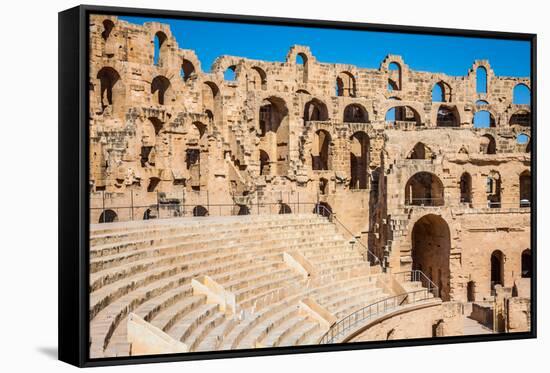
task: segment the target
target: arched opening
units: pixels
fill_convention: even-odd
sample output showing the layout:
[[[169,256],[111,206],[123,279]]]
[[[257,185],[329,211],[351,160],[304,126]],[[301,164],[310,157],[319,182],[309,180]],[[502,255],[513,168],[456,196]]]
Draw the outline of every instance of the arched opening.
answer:
[[[329,217],[332,213],[332,209],[330,205],[328,203],[324,202],[319,202],[321,203],[316,203],[315,207],[314,205],[313,213],[316,214],[320,215],[324,217]]]
[[[238,208],[237,215],[241,216],[244,215],[250,215],[250,210],[248,206],[244,205],[237,205]]]
[[[109,106],[113,112],[117,111],[115,109],[124,104],[124,87],[120,76],[117,71],[110,67],[104,67],[97,73],[97,78],[100,82],[100,92],[101,110],[102,114]]]
[[[154,65],[161,67],[163,66],[163,60],[167,47],[167,42],[166,44],[167,36],[162,32],[160,31],[155,34],[154,41],[154,57],[153,59]]]
[[[395,125],[400,122],[405,124],[413,124],[416,126],[421,126],[420,115],[416,111],[416,110],[409,106],[396,106],[387,110],[385,117],[386,124]]]
[[[354,76],[348,72],[342,72],[338,74],[336,81],[336,95],[346,97],[356,97],[356,85]]]
[[[486,94],[487,92],[487,71],[485,67],[481,66],[476,69],[476,93],[481,94]]]
[[[460,181],[460,202],[463,203],[471,203],[472,201],[472,180],[471,176],[468,172],[464,172],[461,176]]]
[[[457,108],[455,107],[442,106],[439,107],[437,115],[436,124],[437,127],[459,127],[460,124]]]
[[[260,150],[260,175],[269,175],[270,173],[270,168],[269,155],[264,150]]]
[[[475,113],[473,119],[473,124],[474,128],[492,128],[496,127],[495,119],[494,117],[489,111],[485,110],[480,110]]]
[[[212,82],[203,83],[201,91],[202,95],[202,99],[203,109],[207,112],[212,113],[212,121],[214,118],[214,113],[216,113],[216,107],[219,90],[218,86]]]
[[[504,286],[504,281],[503,277],[504,273],[504,254],[499,250],[495,250],[491,255],[490,261],[491,269],[491,282],[490,280],[491,289],[494,289],[495,286],[498,285]]]
[[[313,170],[327,170],[331,169],[331,136],[327,131],[323,130],[319,130],[315,132],[315,133],[311,151],[312,167]]]
[[[343,121],[349,123],[368,123],[368,114],[366,110],[360,105],[356,104],[350,104],[345,107],[344,112],[344,116]]]
[[[147,188],[147,191],[150,192],[155,192],[160,182],[160,178],[156,177],[151,177],[150,176],[149,181]]]
[[[474,281],[469,281],[467,284],[467,301],[470,302],[475,302],[476,286],[476,285]]]
[[[325,195],[328,194],[329,183],[327,178],[320,178],[319,181],[319,192],[321,195]]]
[[[153,100],[156,104],[160,105],[164,105],[171,102],[173,98],[171,94],[171,85],[169,79],[163,76],[158,76],[153,79],[151,86],[151,92],[153,96]]]
[[[480,152],[483,154],[496,154],[496,142],[493,136],[489,134],[484,134],[486,135],[481,136],[480,145]]]
[[[407,159],[431,159],[434,155],[432,151],[423,143],[422,142],[418,142],[409,153],[407,157]]]
[[[188,60],[187,59],[183,59],[181,67],[180,74],[184,82],[185,81],[186,81],[195,75],[195,68],[193,64]]]
[[[491,171],[487,177],[486,186],[487,200],[489,208],[501,208],[501,178],[500,174],[496,171]]]
[[[304,111],[304,123],[308,121],[328,121],[328,111],[326,106],[323,102],[319,100],[314,98],[306,103]]]
[[[225,70],[224,75],[224,80],[227,81],[235,81],[236,79],[236,66],[230,66]]]
[[[432,102],[451,102],[451,87],[446,83],[442,81],[435,84],[432,89]]]
[[[158,135],[162,129],[163,127],[163,123],[159,118],[155,117],[150,117],[148,119],[154,129],[155,136],[156,135]]]
[[[405,188],[405,204],[415,206],[444,206],[444,188],[440,179],[434,174],[427,172],[418,172],[411,177],[408,181]]]
[[[254,67],[249,71],[248,78],[248,83],[249,89],[256,90],[266,90],[267,88],[267,78],[266,74],[264,70],[258,67]]]
[[[388,66],[388,90],[392,91],[393,90],[401,90],[402,88],[402,77],[401,66],[396,62],[391,62]]]
[[[526,170],[520,174],[519,181],[519,189],[520,207],[531,207],[531,175],[530,171]]]
[[[369,150],[370,142],[368,135],[364,132],[360,131],[353,134],[350,139],[351,144],[350,149],[350,189],[367,189],[368,183]]]
[[[484,100],[477,100],[475,104],[477,105],[475,106],[480,106],[480,107],[484,106],[489,105],[488,101]]]
[[[280,205],[279,212],[277,213],[282,214],[291,214],[292,212],[292,211],[289,205],[285,204],[286,203],[281,203]]]
[[[102,38],[104,42],[104,55],[109,58],[113,57],[116,52],[117,48],[116,41],[112,38],[110,36],[115,25],[114,25],[113,21],[109,20],[110,19],[105,19],[102,24],[103,24],[103,30],[101,34]]]
[[[144,220],[156,219],[158,216],[158,212],[156,208],[149,208],[144,212],[143,219]]]
[[[530,90],[528,86],[522,83],[520,83],[515,86],[513,90],[513,104],[522,105],[530,105],[531,101],[531,94]]]
[[[203,206],[199,205],[194,207],[192,212],[194,217],[201,217],[208,216],[208,210]]]
[[[104,210],[101,214],[99,219],[99,223],[107,223],[114,222],[118,221],[118,217],[116,213],[112,210],[108,209],[110,210]]]
[[[103,31],[101,35],[104,40],[106,41],[109,37],[115,25],[114,25],[113,21],[109,20],[110,19],[105,19],[102,24],[103,24]]]
[[[289,150],[288,146],[289,140],[289,126],[288,111],[285,101],[277,97],[269,97],[263,101],[259,109],[260,148],[266,152],[270,163],[269,167],[271,175],[286,175],[288,164]]]
[[[301,78],[302,83],[307,83],[308,79],[308,60],[307,56],[303,53],[298,53],[296,56],[296,62],[297,76]]]
[[[516,136],[516,141],[520,150],[521,151],[526,152],[530,152],[530,138],[527,134],[521,133]]]
[[[512,126],[513,125],[526,126],[530,126],[531,124],[530,112],[525,110],[520,110],[512,115],[510,118],[509,124]]]
[[[521,257],[521,277],[524,278],[531,278],[532,276],[532,261],[531,250],[527,249],[522,252]]]
[[[439,288],[441,298],[445,301],[450,301],[450,251],[451,247],[450,232],[449,226],[441,216],[430,214],[424,216],[415,223],[413,227],[411,240],[412,244],[412,266],[414,270],[419,270],[424,271]]]

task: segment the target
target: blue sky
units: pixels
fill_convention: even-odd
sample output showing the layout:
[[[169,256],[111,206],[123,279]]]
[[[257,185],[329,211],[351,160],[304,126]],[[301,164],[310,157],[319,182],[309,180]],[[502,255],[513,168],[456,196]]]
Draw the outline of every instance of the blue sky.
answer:
[[[159,19],[140,17],[118,17],[122,19],[137,24],[153,21],[169,24],[180,48],[195,50],[204,71],[208,72],[215,58],[224,54],[271,61],[283,61],[292,44],[308,45],[318,61],[330,63],[345,63],[367,68],[378,68],[380,63],[387,54],[400,54],[412,69],[424,71],[439,72],[456,76],[465,75],[475,59],[488,59],[497,75],[520,77],[530,77],[530,42],[504,40],[378,32],[347,30],[246,24],[206,21]]]

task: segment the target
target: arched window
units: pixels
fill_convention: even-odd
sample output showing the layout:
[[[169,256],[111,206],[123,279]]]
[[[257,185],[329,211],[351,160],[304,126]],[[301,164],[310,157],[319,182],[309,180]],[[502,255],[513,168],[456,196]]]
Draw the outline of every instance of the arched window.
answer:
[[[108,209],[110,210],[104,210],[101,214],[99,219],[99,223],[107,223],[114,222],[118,221],[118,217],[116,213],[112,210]]]
[[[492,290],[497,285],[504,286],[504,254],[499,250],[495,250],[491,255],[490,263],[491,269],[491,279],[490,284]]]
[[[250,89],[257,90],[266,90],[267,88],[267,76],[264,70],[258,67],[254,67],[249,71],[248,78],[248,84]]]
[[[353,134],[350,140],[351,144],[350,151],[350,189],[366,189],[368,185],[369,148],[369,136],[364,132],[360,131]]]
[[[297,75],[302,78],[301,79],[303,83],[307,83],[308,79],[308,60],[307,56],[303,53],[298,53],[296,56],[296,61]]]
[[[405,205],[422,206],[444,206],[444,189],[443,184],[437,176],[428,172],[418,172],[409,179],[405,187]]]
[[[450,107],[441,105],[438,110],[436,122],[437,127],[456,127],[460,126],[460,122],[458,118],[458,110],[454,107]]]
[[[501,179],[500,174],[496,171],[491,171],[487,178],[486,190],[487,196],[488,208],[501,208]]]
[[[270,173],[270,166],[269,157],[268,153],[263,150],[260,150],[260,175],[269,175]]]
[[[292,212],[292,211],[289,205],[285,204],[286,203],[281,203],[278,214],[291,214]]]
[[[471,203],[472,201],[472,180],[471,176],[468,172],[464,172],[461,176],[460,181],[460,202],[463,203]]]
[[[102,113],[109,107],[115,112],[117,108],[124,104],[124,88],[120,76],[117,71],[110,67],[104,67],[97,73],[97,78],[100,82],[100,93]]]
[[[451,102],[451,87],[446,83],[441,81],[441,82],[436,83],[432,89],[432,102]]]
[[[204,206],[198,205],[200,206],[195,206],[193,209],[193,216],[197,217],[201,217],[208,216],[208,211]]]
[[[162,76],[158,76],[153,79],[151,86],[151,92],[153,95],[153,101],[160,105],[164,105],[171,102],[173,98],[171,94],[171,86],[170,82],[166,77]]]
[[[356,93],[356,86],[355,79],[351,73],[347,72],[342,72],[337,76],[336,83],[336,95],[338,96],[351,97],[355,97]]]
[[[487,71],[485,67],[481,66],[476,69],[476,93],[486,94],[487,92]]]
[[[304,111],[304,122],[311,121],[328,121],[328,110],[325,104],[321,101],[317,99],[313,99],[306,103]]]
[[[110,36],[115,25],[111,20],[107,19],[103,21],[103,31],[101,35],[104,42],[104,55],[108,57],[113,57],[116,52],[117,47],[115,41]]]
[[[311,156],[312,160],[312,170],[329,170],[331,167],[330,161],[331,149],[331,136],[327,131],[323,130],[317,130],[314,136],[314,140],[312,144]]]
[[[396,62],[391,62],[388,66],[388,90],[392,91],[393,90],[401,90],[402,88],[402,77],[401,66]]]
[[[420,120],[420,116],[416,110],[409,106],[396,106],[387,110],[385,116],[385,120],[388,124],[392,125],[398,122],[407,122],[404,124],[413,124],[416,126],[421,126],[422,124]]]
[[[236,66],[231,66],[227,68],[224,73],[224,80],[229,81],[235,81],[236,79]]]
[[[180,73],[183,80],[186,81],[193,76],[194,76],[195,72],[195,68],[193,64],[189,61],[185,59],[183,59]]]
[[[530,126],[531,122],[530,112],[525,110],[519,110],[510,117],[509,125],[513,125],[526,126]]]
[[[514,87],[513,92],[513,104],[524,105],[530,105],[531,98],[530,97],[530,89],[524,84],[518,84]]]
[[[519,191],[520,207],[531,207],[531,175],[530,171],[526,170],[521,173],[519,179]]]
[[[485,100],[477,100],[476,102],[476,106],[485,106],[490,104]]]
[[[415,145],[408,155],[406,159],[430,159],[432,155],[432,151],[424,144],[420,142],[416,144]]]
[[[481,137],[480,148],[480,152],[483,154],[496,154],[496,142],[493,136],[489,135],[490,134],[486,134]]]
[[[356,104],[351,104],[346,106],[344,110],[344,122],[351,123],[368,123],[368,114],[366,110],[360,105]]]
[[[164,56],[164,52],[166,49],[166,43],[167,35],[160,31],[155,34],[154,41],[154,65],[158,66],[162,66],[163,65],[162,60]]]
[[[524,278],[531,278],[532,274],[532,261],[531,250],[527,249],[522,252],[521,257],[521,277]]]
[[[489,111],[485,110],[481,110],[479,111],[478,111],[474,114],[473,123],[474,128],[492,128],[496,127],[495,119],[491,113]]]

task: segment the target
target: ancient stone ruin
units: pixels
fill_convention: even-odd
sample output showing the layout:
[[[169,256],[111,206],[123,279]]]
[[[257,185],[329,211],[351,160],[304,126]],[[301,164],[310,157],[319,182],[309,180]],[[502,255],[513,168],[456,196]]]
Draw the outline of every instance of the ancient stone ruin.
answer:
[[[154,303],[127,300],[133,306],[116,312],[112,305],[133,293],[113,287],[118,279],[144,271],[130,260],[113,275],[114,262],[107,255],[123,255],[105,247],[117,240],[103,237],[111,221],[118,227],[156,227],[168,233],[171,219],[210,216],[203,221],[219,226],[224,219],[262,231],[272,224],[261,219],[280,214],[290,226],[309,225],[311,245],[318,249],[328,245],[337,231],[341,253],[356,250],[345,259],[354,265],[343,278],[335,265],[306,251],[269,247],[287,265],[281,275],[288,289],[299,283],[317,290],[296,299],[309,313],[327,316],[301,325],[303,333],[292,339],[293,344],[313,343],[337,320],[365,303],[334,311],[322,296],[321,285],[338,278],[350,292],[363,280],[378,284],[376,298],[396,292],[372,278],[414,270],[422,271],[437,287],[443,305],[424,318],[436,335],[461,334],[456,326],[437,329],[435,314],[457,314],[455,304],[495,299],[495,287],[514,288],[531,273],[530,236],[531,173],[530,105],[514,103],[514,89],[530,89],[530,79],[495,75],[488,60],[475,60],[464,77],[412,70],[400,56],[388,54],[376,69],[319,62],[307,46],[291,46],[284,61],[270,62],[232,56],[219,56],[207,73],[193,50],[180,48],[167,25],[153,22],[138,26],[110,16],[93,16],[90,21],[90,217],[92,225],[92,356],[130,355],[125,323],[120,322],[143,303],[152,307],[140,317],[155,324]],[[186,345],[166,341],[170,349],[215,349],[280,345],[292,334],[281,327],[280,335],[246,334],[232,336],[243,322],[221,330],[229,309],[245,318],[286,298],[279,293],[271,299],[238,294],[245,288],[223,285],[225,280],[195,273],[193,286],[172,294],[171,303],[201,291],[225,294],[216,311],[193,315],[194,329],[175,338],[169,330],[183,324],[165,319],[156,326]],[[378,338],[425,336],[425,332],[381,329],[363,332]],[[103,315],[112,322],[96,321],[101,332],[93,332],[94,319]],[[196,323],[206,317],[212,323],[200,330]],[[141,284],[150,287],[152,279],[143,276]],[[229,293],[236,295],[235,304],[226,302]],[[273,231],[273,237],[288,238],[280,231]],[[487,117],[487,127],[478,125],[481,117]],[[478,82],[481,74],[487,76],[485,85]],[[131,325],[143,325],[135,316]],[[150,233],[160,241],[166,236]],[[206,331],[219,330],[209,337]],[[182,269],[174,266],[172,275]],[[155,53],[155,38],[160,47]]]

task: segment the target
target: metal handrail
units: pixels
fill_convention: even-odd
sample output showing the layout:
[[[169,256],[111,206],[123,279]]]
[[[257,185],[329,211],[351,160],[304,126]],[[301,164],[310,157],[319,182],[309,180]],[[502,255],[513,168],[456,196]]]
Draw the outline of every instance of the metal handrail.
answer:
[[[316,204],[315,209],[316,214],[326,217],[331,221],[339,224],[348,234],[352,236],[359,245],[363,247],[367,254],[367,260],[373,265],[380,265],[383,271],[385,270],[383,263],[357,236],[341,222],[333,212],[324,205]]]
[[[402,277],[402,281],[421,282],[422,286],[432,293],[435,297],[439,297],[439,288],[435,284],[426,274],[419,270],[412,270],[408,271],[404,271],[393,273],[394,276],[398,277]]]
[[[368,305],[350,314],[331,326],[329,330],[319,339],[319,344],[327,344],[334,343],[338,338],[349,335],[350,331],[357,329],[357,326],[363,324],[365,321],[370,320],[377,316],[396,309],[400,307],[406,300],[408,305],[434,298],[428,294],[433,294],[426,288],[418,290],[413,291],[383,299]]]

